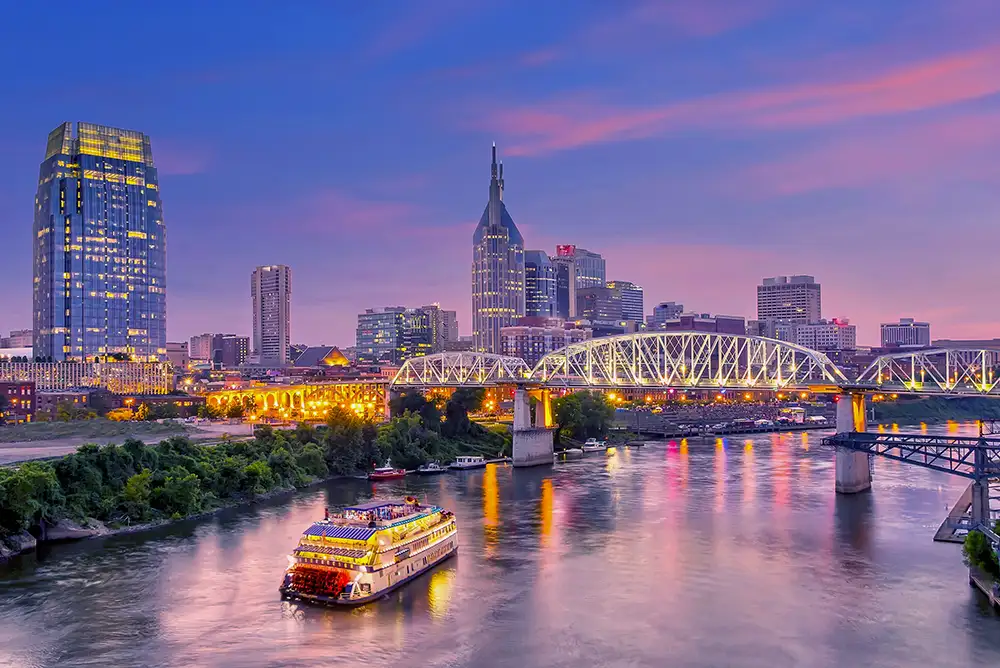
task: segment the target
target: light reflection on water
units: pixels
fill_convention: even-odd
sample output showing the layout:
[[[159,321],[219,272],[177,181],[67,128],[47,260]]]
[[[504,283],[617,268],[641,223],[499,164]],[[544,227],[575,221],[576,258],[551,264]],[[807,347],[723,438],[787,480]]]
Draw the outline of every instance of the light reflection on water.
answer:
[[[345,480],[251,508],[144,534],[52,547],[0,570],[0,666],[247,666],[498,666],[683,665],[687,666],[1000,665],[1000,624],[969,589],[958,546],[932,543],[931,536],[964,487],[964,480],[889,461],[877,461],[874,493],[838,498],[833,492],[832,452],[818,445],[819,435],[802,433],[707,441],[693,439],[596,453],[550,467],[522,470],[493,465],[483,470],[381,483]],[[325,610],[279,600],[276,588],[298,534],[328,506],[342,506],[373,495],[412,494],[455,510],[460,524],[461,554],[381,602],[353,610]],[[929,428],[974,433],[973,424]]]

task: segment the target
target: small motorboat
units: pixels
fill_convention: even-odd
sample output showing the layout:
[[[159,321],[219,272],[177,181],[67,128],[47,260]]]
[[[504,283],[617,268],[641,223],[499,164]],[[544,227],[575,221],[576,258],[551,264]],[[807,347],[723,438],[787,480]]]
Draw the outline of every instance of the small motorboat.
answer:
[[[556,455],[562,455],[566,457],[566,458],[579,457],[583,456],[584,450],[580,448],[571,447],[555,452]]]
[[[391,462],[387,460],[386,465],[382,467],[376,467],[368,476],[368,480],[387,480],[403,478],[408,472],[404,469],[399,469],[392,467]]]
[[[448,471],[447,467],[440,466],[437,462],[429,462],[417,468],[416,473],[423,475],[428,475],[444,473]]]
[[[607,447],[607,442],[599,440],[595,438],[589,438],[580,449],[584,452],[593,452],[604,451]]]

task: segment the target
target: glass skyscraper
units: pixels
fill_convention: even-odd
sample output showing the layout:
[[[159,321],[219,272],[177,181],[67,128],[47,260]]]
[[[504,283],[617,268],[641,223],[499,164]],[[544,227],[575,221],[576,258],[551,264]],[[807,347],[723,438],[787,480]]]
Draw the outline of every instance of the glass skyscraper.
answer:
[[[499,353],[501,349],[500,331],[502,327],[513,325],[518,318],[525,315],[525,264],[523,239],[502,201],[504,183],[501,163],[498,170],[495,144],[492,153],[491,179],[489,201],[474,234],[473,241],[472,291],[473,297],[473,341],[475,350],[490,353]]]
[[[434,335],[431,312],[425,308],[414,309],[399,306],[369,309],[358,315],[356,339],[357,358],[360,363],[399,365],[410,358],[430,354],[434,347]]]
[[[524,252],[525,262],[525,290],[526,308],[525,312],[527,316],[550,317],[556,317],[556,299],[557,295],[556,274],[556,268],[546,253],[539,250],[529,250]]]
[[[85,123],[64,123],[49,134],[45,155],[40,167],[33,226],[33,354],[55,360],[93,360],[109,356],[145,361],[166,360],[166,240],[158,180],[148,137],[139,132]]]

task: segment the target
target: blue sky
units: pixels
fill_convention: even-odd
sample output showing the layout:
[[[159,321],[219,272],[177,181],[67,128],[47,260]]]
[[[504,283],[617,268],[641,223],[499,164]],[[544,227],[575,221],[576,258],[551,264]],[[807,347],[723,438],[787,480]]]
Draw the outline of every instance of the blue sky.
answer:
[[[505,163],[505,202],[530,247],[553,251],[556,243],[574,243],[607,256],[609,277],[643,284],[648,304],[674,299],[694,310],[754,316],[756,284],[762,276],[810,272],[823,284],[823,315],[852,319],[864,344],[877,342],[878,322],[908,316],[931,321],[933,337],[1000,337],[995,295],[1000,277],[990,251],[1000,243],[1000,4],[991,0],[841,0],[725,0],[634,2],[428,2],[317,3],[97,3],[11,4],[0,59],[0,265],[6,269],[0,297],[0,331],[31,326],[31,212],[37,172],[47,133],[64,120],[80,120],[141,130],[151,136],[168,228],[168,337],[175,341],[203,331],[250,332],[249,275],[257,264],[284,263],[293,268],[293,340],[351,346],[358,311],[370,306],[436,303],[458,310],[462,329],[469,330],[471,234],[488,196],[490,142],[496,141]]]

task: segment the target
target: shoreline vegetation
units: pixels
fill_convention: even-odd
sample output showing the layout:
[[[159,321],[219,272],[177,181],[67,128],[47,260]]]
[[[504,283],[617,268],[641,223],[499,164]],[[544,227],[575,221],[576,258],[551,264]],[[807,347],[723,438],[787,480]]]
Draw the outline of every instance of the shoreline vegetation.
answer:
[[[922,422],[932,424],[944,423],[950,421],[981,420],[1000,420],[1000,400],[988,397],[957,397],[935,396],[910,400],[900,400],[892,402],[880,402],[872,404],[876,423],[891,422],[913,424]]]
[[[405,394],[392,405],[393,419],[378,425],[363,421],[353,413],[338,407],[331,409],[325,424],[315,427],[302,423],[294,430],[276,431],[266,426],[258,427],[252,440],[205,445],[194,444],[183,435],[172,436],[152,446],[131,437],[120,445],[84,445],[75,452],[55,460],[34,461],[0,469],[0,560],[35,548],[37,542],[51,542],[140,531],[234,507],[310,486],[336,477],[362,474],[391,459],[393,465],[411,469],[431,460],[447,464],[460,454],[510,455],[512,438],[505,428],[488,429],[469,420],[468,413],[479,409],[483,398],[482,390],[458,389],[446,400],[429,401],[419,394]]]

